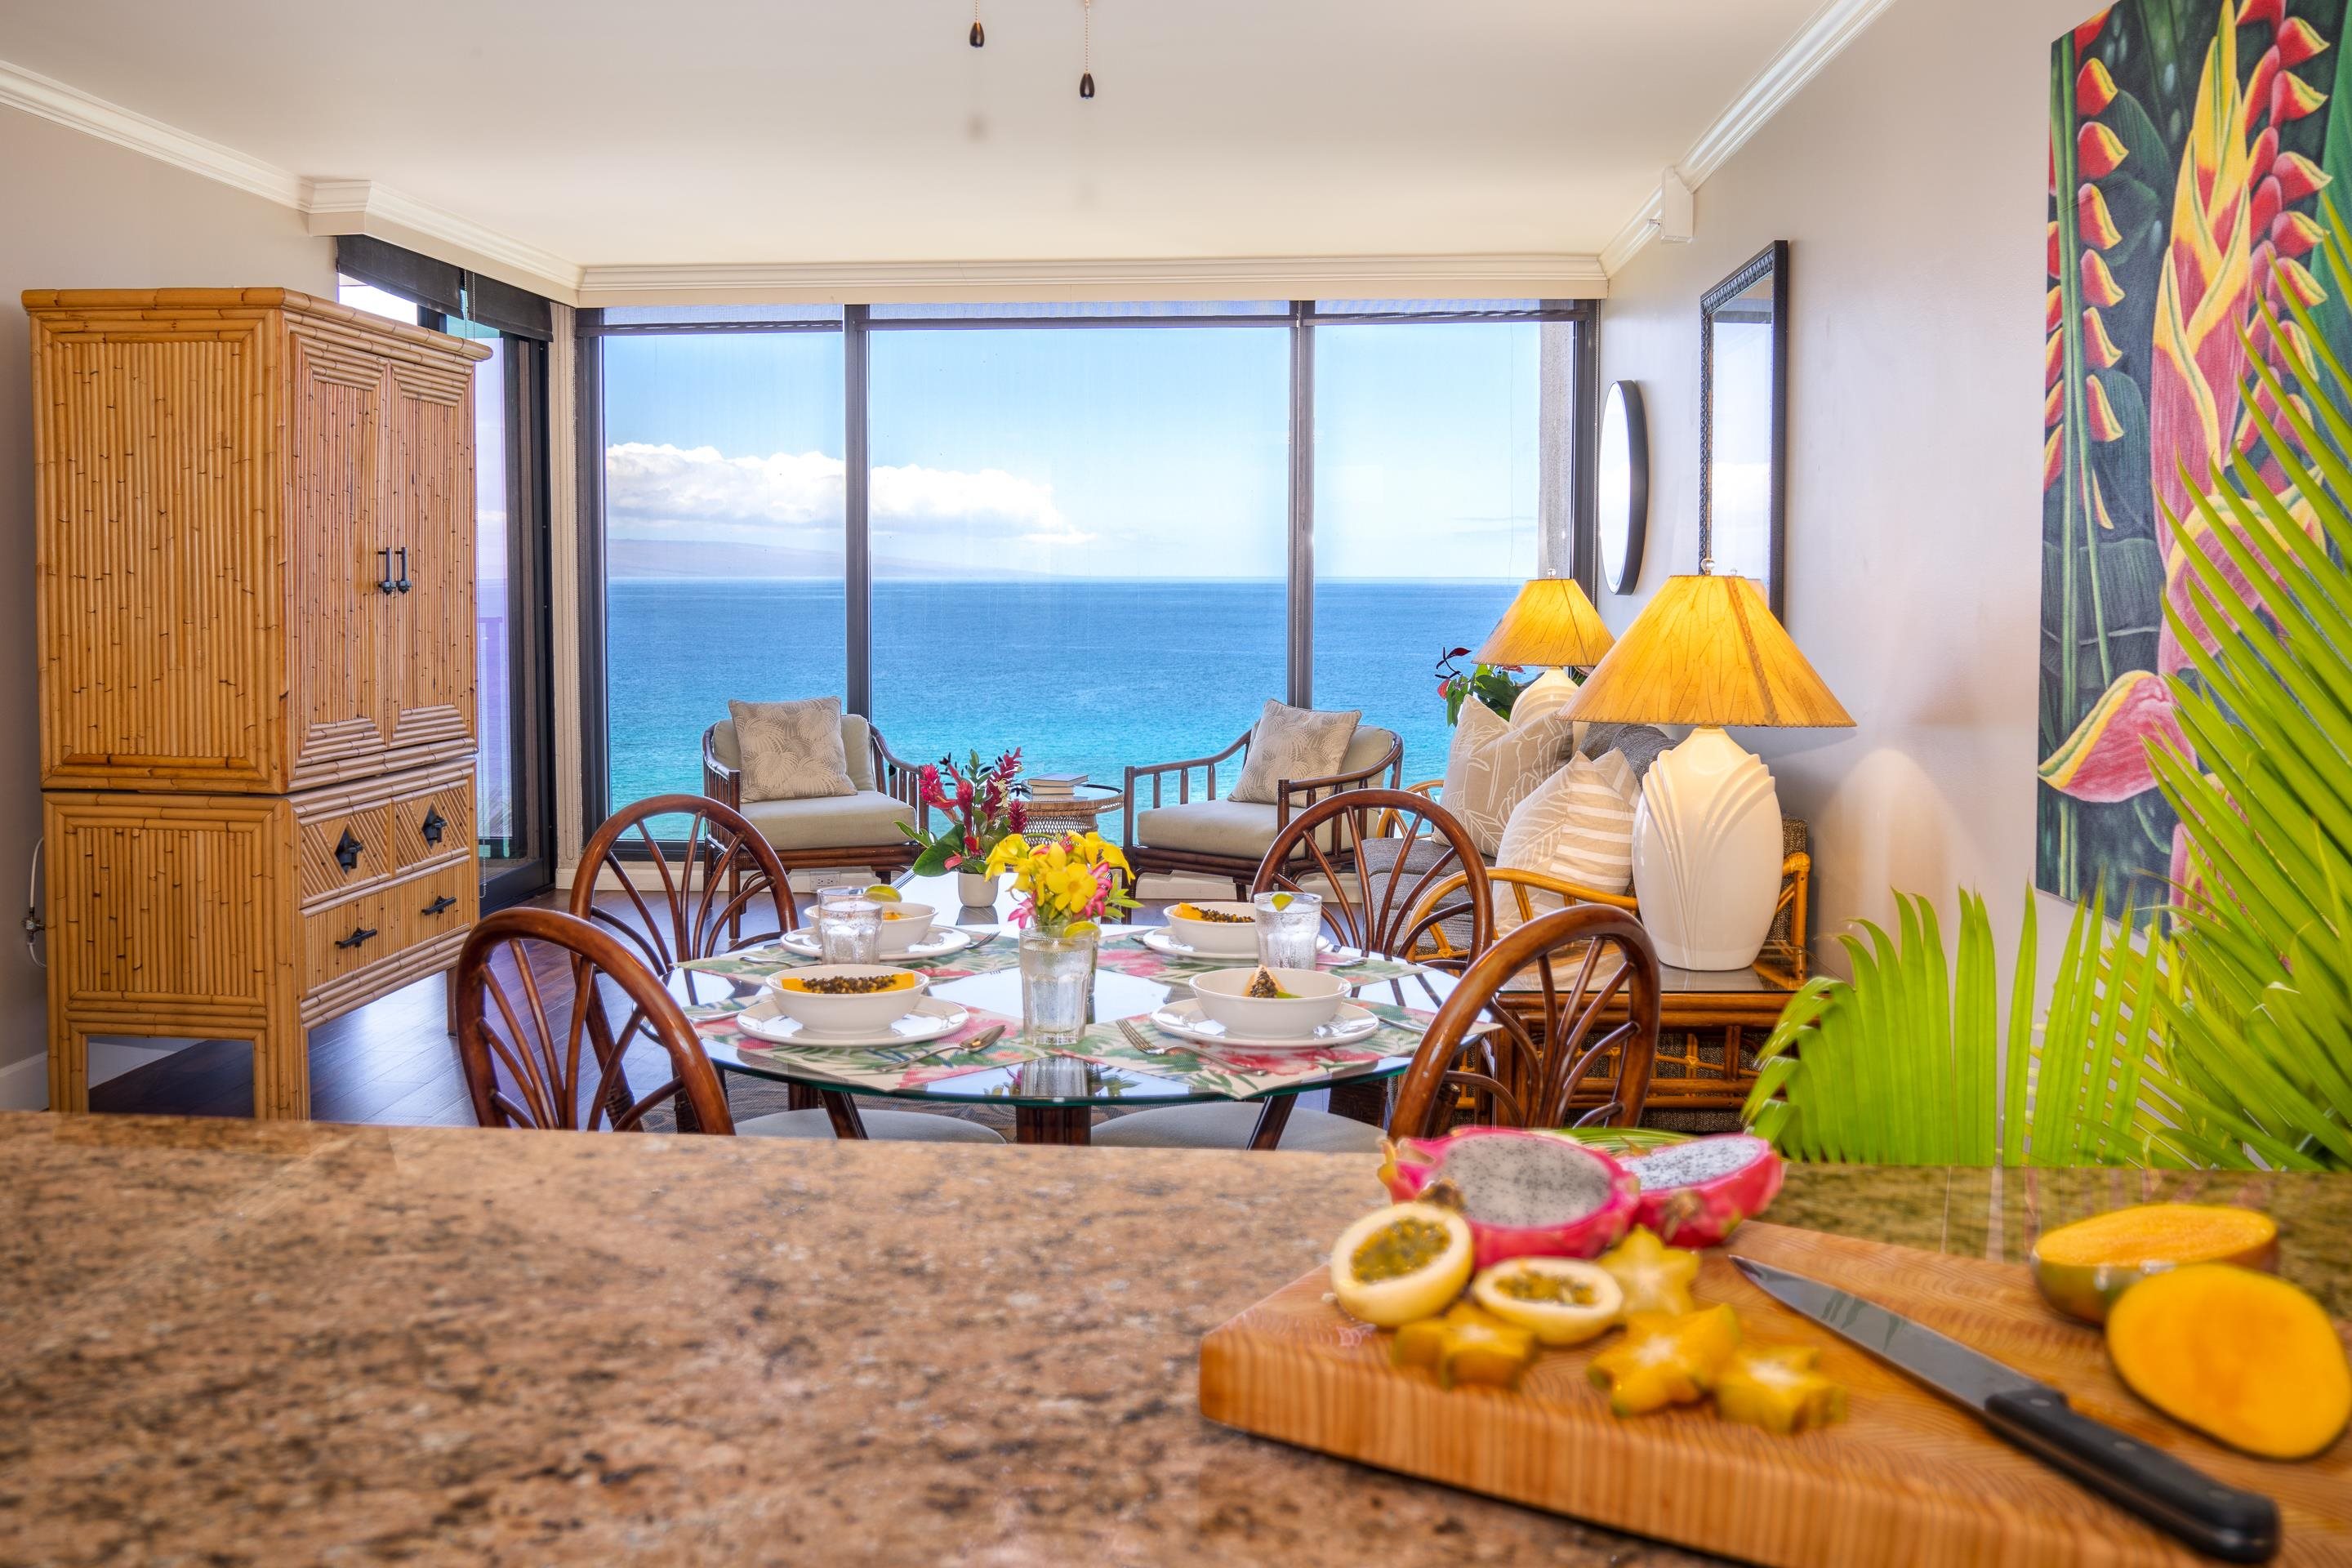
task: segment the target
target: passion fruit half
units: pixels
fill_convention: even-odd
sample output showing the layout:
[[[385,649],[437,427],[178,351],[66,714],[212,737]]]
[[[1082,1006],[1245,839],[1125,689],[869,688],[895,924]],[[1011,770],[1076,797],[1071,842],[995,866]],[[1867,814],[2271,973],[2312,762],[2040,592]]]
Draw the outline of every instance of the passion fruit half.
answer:
[[[1614,1276],[1597,1264],[1580,1260],[1541,1257],[1523,1257],[1504,1261],[1477,1274],[1470,1290],[1476,1303],[1499,1319],[1530,1331],[1546,1346],[1570,1346],[1595,1339],[1616,1322],[1623,1306],[1623,1292]]]
[[[1409,1202],[1377,1210],[1350,1225],[1335,1244],[1330,1263],[1332,1284],[1339,1306],[1350,1315],[1375,1327],[1391,1328],[1442,1313],[1461,1292],[1473,1269],[1473,1243],[1469,1226],[1458,1212],[1432,1203]]]

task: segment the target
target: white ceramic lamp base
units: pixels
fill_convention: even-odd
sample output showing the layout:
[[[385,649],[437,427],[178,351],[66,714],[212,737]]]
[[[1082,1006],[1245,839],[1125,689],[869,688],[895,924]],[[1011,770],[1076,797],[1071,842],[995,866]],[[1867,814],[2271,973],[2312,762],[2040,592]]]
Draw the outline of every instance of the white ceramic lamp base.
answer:
[[[1777,906],[1782,860],[1782,824],[1775,784],[1762,761],[1738,745],[1721,728],[1703,727],[1655,759],[1644,779],[1633,828],[1633,885],[1643,925],[1663,964],[1691,970],[1735,970],[1751,964],[1764,943]]]

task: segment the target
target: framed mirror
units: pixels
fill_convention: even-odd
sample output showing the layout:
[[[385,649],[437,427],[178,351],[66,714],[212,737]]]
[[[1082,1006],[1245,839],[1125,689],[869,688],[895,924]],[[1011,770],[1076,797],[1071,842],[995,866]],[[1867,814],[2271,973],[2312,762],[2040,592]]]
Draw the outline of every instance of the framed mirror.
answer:
[[[1699,570],[1748,576],[1758,582],[1775,616],[1785,620],[1783,580],[1789,247],[1777,240],[1702,297],[1701,438]]]
[[[1645,536],[1648,499],[1649,457],[1645,414],[1639,384],[1622,380],[1608,387],[1601,412],[1598,444],[1596,532],[1602,584],[1619,595],[1632,594],[1640,576]]]

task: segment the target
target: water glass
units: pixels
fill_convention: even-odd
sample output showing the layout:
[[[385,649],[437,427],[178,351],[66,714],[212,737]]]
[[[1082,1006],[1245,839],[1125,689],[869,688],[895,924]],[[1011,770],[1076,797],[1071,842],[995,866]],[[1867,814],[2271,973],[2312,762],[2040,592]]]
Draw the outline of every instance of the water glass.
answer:
[[[1067,1047],[1079,1041],[1088,1020],[1095,967],[1095,940],[1092,935],[1048,936],[1031,931],[1024,932],[1019,949],[1024,1033],[1031,1042],[1050,1047]]]
[[[831,898],[821,895],[817,913],[817,937],[824,963],[870,965],[878,963],[881,905],[862,897]]]
[[[1317,967],[1317,942],[1321,924],[1321,900],[1318,895],[1299,892],[1258,894],[1254,899],[1259,963],[1268,969],[1312,970]]]

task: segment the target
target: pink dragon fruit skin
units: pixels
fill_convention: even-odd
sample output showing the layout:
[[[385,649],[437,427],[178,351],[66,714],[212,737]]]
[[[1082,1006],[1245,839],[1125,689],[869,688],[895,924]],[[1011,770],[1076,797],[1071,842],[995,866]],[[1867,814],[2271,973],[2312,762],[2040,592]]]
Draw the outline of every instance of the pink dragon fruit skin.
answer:
[[[1396,1202],[1412,1201],[1443,1177],[1461,1192],[1473,1237],[1475,1267],[1481,1269],[1518,1256],[1591,1258],[1616,1244],[1631,1227],[1638,1199],[1638,1182],[1616,1159],[1570,1140],[1545,1132],[1465,1126],[1438,1139],[1395,1140],[1380,1174]],[[1566,1217],[1525,1223],[1502,1223],[1479,1217],[1480,1204],[1523,1211],[1545,1203],[1556,1187]],[[1509,1145],[1485,1143],[1465,1157],[1461,1152],[1473,1141],[1513,1140]]]
[[[1667,1246],[1692,1248],[1718,1245],[1746,1219],[1762,1212],[1780,1189],[1785,1166],[1767,1141],[1748,1134],[1730,1133],[1667,1145],[1625,1163],[1642,1184],[1634,1222],[1652,1229]]]

